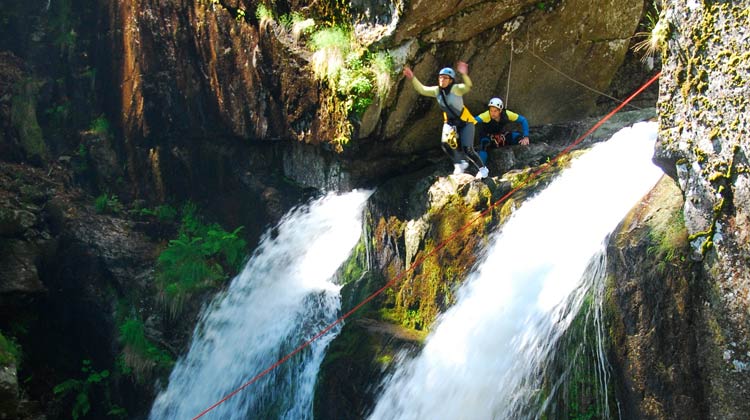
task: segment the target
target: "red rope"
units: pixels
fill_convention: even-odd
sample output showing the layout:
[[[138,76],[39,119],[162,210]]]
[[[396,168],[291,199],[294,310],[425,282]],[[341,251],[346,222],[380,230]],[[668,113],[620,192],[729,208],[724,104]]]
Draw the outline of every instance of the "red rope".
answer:
[[[659,72],[649,80],[611,112],[604,117],[596,124],[567,147],[554,158],[549,161],[539,169],[534,172],[521,184],[507,193],[474,218],[436,246],[432,251],[415,260],[408,268],[389,281],[382,287],[367,297],[349,311],[337,319],[311,338],[269,367],[209,407],[193,418],[195,420],[201,417],[261,378],[285,362],[322,336],[380,294],[403,278],[406,274],[412,271],[421,264],[427,258],[432,256],[479,219],[485,216],[495,207],[506,200],[513,194],[524,187],[541,173],[546,170],[555,162],[586,138],[633,99],[660,77],[661,72]]]

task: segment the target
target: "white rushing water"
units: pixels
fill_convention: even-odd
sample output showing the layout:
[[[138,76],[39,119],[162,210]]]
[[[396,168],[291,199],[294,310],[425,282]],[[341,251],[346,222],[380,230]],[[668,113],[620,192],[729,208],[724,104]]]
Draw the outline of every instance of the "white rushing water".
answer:
[[[577,160],[543,191],[525,203],[494,236],[481,262],[459,290],[456,304],[439,318],[419,355],[402,363],[386,383],[370,419],[516,419],[536,416],[522,413],[524,404],[532,398],[537,386],[533,380],[555,342],[570,322],[576,310],[569,305],[580,304],[581,282],[592,259],[602,250],[605,239],[637,201],[653,187],[662,173],[651,161],[657,130],[657,123],[639,123],[617,133],[607,142],[598,144]]]
[[[340,307],[339,286],[334,283],[335,272],[350,254],[361,235],[363,207],[371,192],[356,191],[345,194],[331,194],[290,212],[274,230],[274,235],[267,233],[241,273],[234,279],[226,292],[216,297],[203,313],[194,332],[189,352],[178,361],[170,376],[168,387],[158,395],[150,413],[150,419],[192,419],[275,363],[336,320]],[[202,419],[241,419],[254,418],[299,419],[311,418],[314,383],[326,346],[340,329],[336,327],[286,362],[205,414]]]

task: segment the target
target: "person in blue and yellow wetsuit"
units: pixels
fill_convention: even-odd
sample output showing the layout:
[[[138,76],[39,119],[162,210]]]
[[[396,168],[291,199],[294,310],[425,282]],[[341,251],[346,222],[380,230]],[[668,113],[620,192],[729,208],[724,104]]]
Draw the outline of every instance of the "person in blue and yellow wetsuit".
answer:
[[[492,146],[499,147],[507,145],[529,145],[529,127],[527,119],[521,115],[504,108],[503,100],[496,97],[491,99],[488,104],[488,110],[474,117],[479,126],[480,148],[479,155],[485,165],[488,155],[487,149]],[[516,123],[520,124],[522,132],[512,131],[510,128],[511,123]]]
[[[454,174],[462,174],[468,167],[470,161],[477,169],[477,179],[488,177],[488,170],[473,147],[475,128],[475,121],[470,111],[464,106],[463,95],[471,90],[472,82],[468,75],[468,64],[464,62],[457,62],[457,68],[463,77],[463,83],[455,83],[456,73],[451,67],[442,68],[438,74],[438,86],[424,86],[414,75],[410,67],[405,67],[403,71],[404,76],[411,81],[414,88],[421,95],[436,98],[443,113],[444,122],[441,143],[441,147],[454,163]]]

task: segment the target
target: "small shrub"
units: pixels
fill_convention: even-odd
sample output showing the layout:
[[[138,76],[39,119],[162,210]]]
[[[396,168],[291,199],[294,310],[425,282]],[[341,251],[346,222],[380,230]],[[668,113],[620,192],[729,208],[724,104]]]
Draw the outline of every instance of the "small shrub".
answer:
[[[140,380],[149,377],[154,368],[168,368],[172,366],[174,362],[170,355],[156,346],[146,337],[143,323],[138,318],[129,318],[119,326],[120,336],[120,341],[123,345],[123,359],[124,365],[128,368],[127,372],[134,372],[136,377]]]
[[[669,267],[678,266],[686,259],[685,251],[688,246],[688,235],[685,227],[684,216],[681,211],[675,211],[664,223],[654,226],[649,232],[649,245],[647,248],[647,254],[653,256],[656,262],[655,268],[659,274],[664,274]]]
[[[335,91],[339,91],[339,81],[342,69],[345,67],[345,59],[352,49],[353,40],[349,32],[339,27],[321,29],[313,34],[311,40],[311,45],[314,52],[312,59],[313,72],[319,80],[325,80]]]
[[[267,23],[265,22],[269,21],[273,21],[273,15],[271,11],[264,5],[263,4],[259,4],[256,9],[256,17],[261,24]]]
[[[108,121],[104,115],[100,115],[100,116],[93,120],[90,125],[89,130],[94,133],[100,135],[109,135],[110,131],[110,125]]]
[[[89,412],[91,407],[89,397],[90,393],[95,385],[99,385],[102,381],[109,377],[109,371],[105,370],[98,372],[94,371],[89,360],[83,360],[81,371],[84,375],[86,379],[68,379],[54,387],[53,392],[59,396],[64,397],[70,394],[75,394],[75,402],[71,414],[72,419],[76,420],[84,416]]]
[[[198,291],[216,286],[218,282],[226,278],[226,271],[238,270],[245,256],[246,243],[238,234],[244,227],[240,227],[231,232],[227,232],[217,224],[204,224],[197,213],[197,207],[189,202],[183,209],[182,224],[177,238],[170,241],[168,246],[158,257],[157,281],[162,291],[162,296],[172,316],[178,316],[188,298]]]
[[[73,171],[80,174],[87,171],[89,167],[88,160],[89,153],[87,149],[82,142],[78,147],[74,156],[72,160]]]
[[[315,21],[312,19],[304,19],[300,14],[293,13],[291,20],[291,32],[294,40],[298,42],[302,35],[309,35],[314,29],[315,25]]]
[[[124,207],[119,201],[116,195],[111,196],[105,193],[97,197],[94,204],[96,212],[100,214],[108,213],[115,214],[122,212]]]
[[[20,360],[21,353],[19,348],[17,344],[11,339],[7,338],[0,332],[0,366],[5,366],[13,364],[18,365]]]
[[[71,108],[69,102],[65,102],[58,105],[49,108],[45,110],[45,114],[49,117],[53,124],[58,125],[63,125],[69,117],[71,113]]]
[[[393,71],[393,59],[389,53],[384,51],[379,51],[371,55],[369,62],[371,72],[373,76],[375,89],[378,99],[382,102],[387,96],[393,83],[392,77]]]
[[[139,211],[142,216],[152,216],[156,217],[159,221],[164,222],[172,222],[176,220],[177,216],[177,209],[169,205],[160,205],[153,209],[145,208],[140,209]]]
[[[652,9],[647,12],[646,16],[645,31],[637,32],[633,37],[642,39],[633,46],[633,51],[637,53],[643,52],[642,62],[645,62],[666,46],[667,41],[671,35],[671,26],[667,18],[661,15],[658,4],[655,0],[652,5]]]
[[[383,100],[388,94],[392,81],[393,66],[392,59],[387,52],[370,52],[360,44],[347,28],[333,26],[318,30],[311,35],[310,44],[313,54],[311,62],[313,71],[317,80],[327,83],[336,95],[329,107],[333,116],[341,114],[343,118],[360,117],[377,97],[381,104]],[[352,130],[351,124],[347,122],[337,125],[334,143],[338,145],[337,150],[341,151],[343,146],[349,142]]]

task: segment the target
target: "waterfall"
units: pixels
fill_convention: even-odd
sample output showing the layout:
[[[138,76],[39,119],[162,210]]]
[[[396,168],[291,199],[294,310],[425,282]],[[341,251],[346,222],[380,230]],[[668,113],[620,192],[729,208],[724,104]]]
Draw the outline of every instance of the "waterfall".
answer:
[[[335,282],[335,273],[360,238],[364,204],[371,192],[355,191],[347,194],[330,194],[307,205],[299,207],[287,214],[275,229],[266,233],[241,273],[233,280],[226,291],[212,300],[203,312],[195,330],[188,353],[178,361],[170,376],[168,387],[156,397],[149,419],[191,419],[269,367],[337,319],[340,308],[340,287]],[[333,329],[287,361],[206,414],[205,419],[240,419],[255,418],[300,419],[312,418],[312,400],[315,378],[327,345],[339,331],[338,326]]]
[[[654,186],[662,172],[651,163],[658,124],[650,122],[637,124],[619,131],[607,142],[598,144],[578,159],[543,191],[523,204],[492,238],[476,269],[458,291],[456,304],[439,318],[420,353],[413,358],[401,362],[394,374],[388,377],[370,419],[501,419],[534,418],[539,414],[529,413],[528,403],[539,398],[539,372],[557,340],[572,320],[581,304],[587,267],[596,272],[598,264],[592,262],[603,247],[605,239],[637,201]]]

